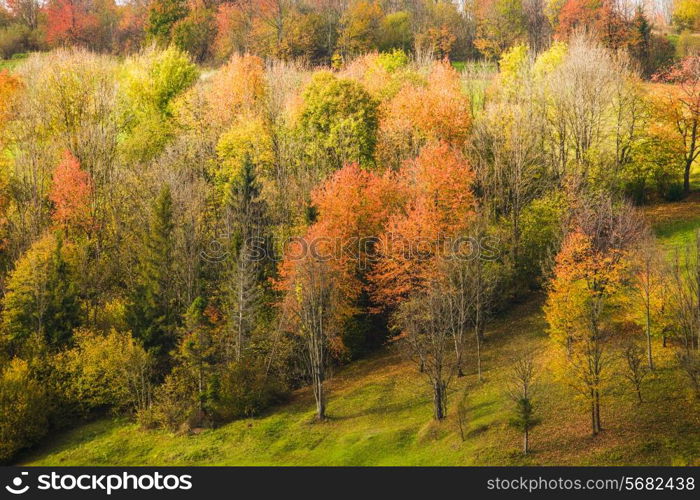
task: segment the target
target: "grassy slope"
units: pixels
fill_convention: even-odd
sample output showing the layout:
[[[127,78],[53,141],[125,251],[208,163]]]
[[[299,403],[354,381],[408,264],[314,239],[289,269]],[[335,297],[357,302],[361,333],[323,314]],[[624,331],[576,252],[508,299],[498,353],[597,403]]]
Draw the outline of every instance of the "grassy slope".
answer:
[[[606,401],[603,418],[607,430],[595,439],[589,436],[587,414],[568,387],[557,381],[549,368],[541,371],[537,403],[543,422],[532,434],[534,453],[526,459],[519,454],[520,436],[507,426],[510,404],[504,396],[504,379],[509,359],[525,349],[536,348],[542,364],[549,367],[555,354],[545,335],[540,302],[534,301],[518,306],[510,316],[493,324],[485,354],[485,381],[478,385],[473,373],[454,383],[452,402],[466,388],[469,423],[465,442],[461,441],[454,415],[439,425],[431,421],[431,399],[425,383],[413,366],[389,351],[354,364],[339,372],[330,383],[329,422],[313,423],[313,404],[309,390],[300,390],[290,403],[260,418],[244,420],[194,435],[178,436],[158,431],[142,431],[130,422],[105,419],[68,431],[20,462],[31,465],[410,465],[605,464],[700,464],[700,407],[678,388],[678,372],[671,370],[672,355],[656,344],[660,368],[646,389],[647,402],[640,406],[633,400],[628,387],[617,380],[611,389],[616,398]]]

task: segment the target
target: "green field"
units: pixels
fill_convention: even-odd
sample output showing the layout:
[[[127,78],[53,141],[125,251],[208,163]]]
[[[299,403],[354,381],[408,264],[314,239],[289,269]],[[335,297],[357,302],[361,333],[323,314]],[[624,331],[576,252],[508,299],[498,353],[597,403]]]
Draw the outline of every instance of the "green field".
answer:
[[[24,61],[28,56],[27,54],[15,54],[15,56],[10,59],[0,59],[0,71],[5,70],[11,71]]]

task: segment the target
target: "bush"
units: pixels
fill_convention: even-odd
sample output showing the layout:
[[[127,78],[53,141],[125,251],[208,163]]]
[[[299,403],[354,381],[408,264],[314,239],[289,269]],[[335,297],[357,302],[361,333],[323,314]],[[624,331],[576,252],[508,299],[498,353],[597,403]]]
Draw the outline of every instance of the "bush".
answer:
[[[137,414],[137,419],[141,426],[148,429],[153,428],[161,428],[176,432],[186,432],[192,428],[199,427],[206,424],[204,416],[198,409],[196,388],[191,384],[192,378],[187,376],[182,367],[177,367],[166,378],[162,384],[156,388],[152,405],[147,408],[140,409]]]
[[[145,428],[163,428],[175,432],[185,433],[194,428],[201,427],[209,427],[241,418],[254,416],[272,405],[283,401],[287,394],[287,388],[280,381],[268,376],[262,363],[245,359],[239,363],[233,362],[201,375],[202,386],[200,391],[200,374],[186,365],[178,365],[155,391],[153,405],[138,412],[138,421]]]
[[[113,330],[105,335],[87,330],[77,330],[74,335],[76,347],[62,355],[60,364],[67,375],[67,389],[68,397],[85,412],[97,408],[109,408],[115,411],[135,411],[146,407],[150,398],[150,383],[152,360],[143,348],[127,333],[119,333]]]
[[[214,388],[216,394],[213,408],[216,420],[220,422],[225,422],[240,418],[254,416],[273,405],[284,401],[287,396],[287,389],[277,377],[268,376],[262,363],[248,363],[244,360],[238,363],[231,363],[222,370]]]
[[[668,186],[663,198],[667,201],[680,201],[684,196],[684,192],[683,185],[679,183],[673,183]]]
[[[32,375],[28,363],[16,357],[0,373],[0,463],[7,462],[19,451],[33,444],[46,434],[48,429],[48,422],[49,406],[44,388]]]
[[[25,52],[32,48],[32,31],[28,28],[19,24],[13,24],[4,28],[0,28],[0,59],[8,59],[16,54]]]

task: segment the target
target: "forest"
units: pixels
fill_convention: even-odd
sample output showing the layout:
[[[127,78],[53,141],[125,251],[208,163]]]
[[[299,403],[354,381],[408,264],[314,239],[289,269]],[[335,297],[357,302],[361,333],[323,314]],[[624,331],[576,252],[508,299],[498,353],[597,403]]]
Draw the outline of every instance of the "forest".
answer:
[[[0,463],[173,465],[180,464],[534,464],[699,465],[700,454],[700,0],[543,0],[377,0],[133,0],[4,0],[0,14]]]

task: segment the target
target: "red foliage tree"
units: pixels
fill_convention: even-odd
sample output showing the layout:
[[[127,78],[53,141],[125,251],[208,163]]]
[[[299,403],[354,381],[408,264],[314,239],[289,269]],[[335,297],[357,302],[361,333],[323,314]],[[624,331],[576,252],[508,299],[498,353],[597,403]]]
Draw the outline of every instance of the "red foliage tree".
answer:
[[[624,47],[632,42],[631,24],[630,20],[626,19],[615,0],[568,0],[561,9],[559,13],[556,37],[561,40],[566,40],[574,31],[583,30],[593,34],[607,47],[616,49]]]
[[[60,228],[69,229],[89,230],[92,224],[91,207],[91,196],[92,188],[89,174],[81,169],[79,162],[69,151],[65,151],[63,159],[54,170],[52,186],[48,197],[54,204],[53,220]]]
[[[563,6],[559,13],[556,34],[557,38],[562,39],[567,39],[575,29],[593,29],[598,22],[600,14],[600,8],[601,4],[600,0],[568,0]]]
[[[438,272],[440,257],[448,255],[457,238],[464,236],[473,219],[475,204],[472,188],[474,173],[465,158],[445,142],[427,144],[415,160],[406,164],[403,172],[411,194],[411,200],[405,211],[390,217],[379,244],[381,259],[371,276],[375,298],[386,306],[394,306],[411,292],[423,287],[427,281]]]
[[[83,0],[51,0],[46,11],[47,19],[46,38],[50,45],[86,45],[93,41],[100,24],[98,16],[90,10],[88,3]]]

